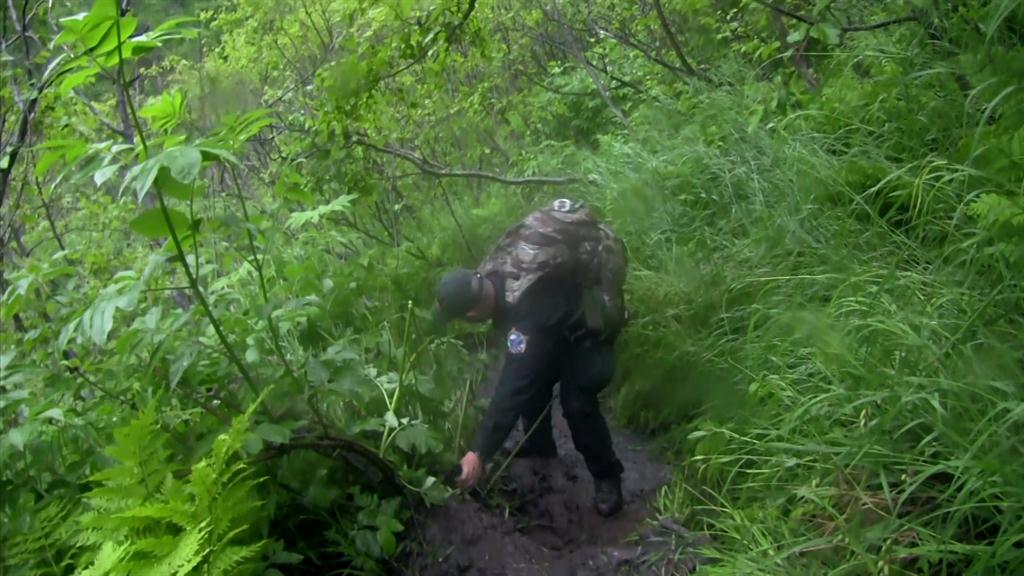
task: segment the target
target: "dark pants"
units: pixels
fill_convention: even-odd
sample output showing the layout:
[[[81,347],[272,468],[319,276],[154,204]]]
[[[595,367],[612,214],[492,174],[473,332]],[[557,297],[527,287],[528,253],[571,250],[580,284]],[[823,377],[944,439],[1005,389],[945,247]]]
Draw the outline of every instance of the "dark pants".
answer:
[[[556,372],[563,415],[569,426],[575,448],[584,458],[588,469],[592,476],[599,479],[621,475],[623,467],[615,454],[609,429],[600,409],[598,394],[608,386],[614,374],[614,341],[588,339],[565,344],[558,357],[560,365]],[[552,398],[555,380],[546,385],[539,387],[523,412],[522,423],[524,434],[542,417],[533,432],[526,440],[521,449],[524,453],[541,454],[555,454],[556,448],[552,432],[551,412],[546,409]]]

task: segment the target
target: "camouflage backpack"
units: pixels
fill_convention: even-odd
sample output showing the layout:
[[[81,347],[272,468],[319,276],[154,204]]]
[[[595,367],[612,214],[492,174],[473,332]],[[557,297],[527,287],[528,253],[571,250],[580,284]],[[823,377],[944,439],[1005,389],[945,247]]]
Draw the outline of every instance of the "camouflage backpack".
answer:
[[[607,333],[617,332],[625,325],[626,313],[623,292],[627,263],[625,246],[609,227],[598,220],[583,203],[576,203],[566,199],[558,199],[549,206],[533,212],[521,222],[507,231],[477,270],[482,274],[500,272],[506,277],[505,298],[509,304],[515,304],[527,289],[545,274],[554,273],[578,279],[582,286],[582,313],[590,330]]]

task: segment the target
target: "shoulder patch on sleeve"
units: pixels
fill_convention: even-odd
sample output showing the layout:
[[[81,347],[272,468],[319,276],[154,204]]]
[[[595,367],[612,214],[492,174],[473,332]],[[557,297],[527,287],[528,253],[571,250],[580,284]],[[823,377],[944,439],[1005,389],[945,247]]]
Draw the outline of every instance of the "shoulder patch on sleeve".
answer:
[[[525,352],[527,348],[528,337],[513,327],[508,334],[507,339],[507,344],[509,353],[514,354],[521,354]]]

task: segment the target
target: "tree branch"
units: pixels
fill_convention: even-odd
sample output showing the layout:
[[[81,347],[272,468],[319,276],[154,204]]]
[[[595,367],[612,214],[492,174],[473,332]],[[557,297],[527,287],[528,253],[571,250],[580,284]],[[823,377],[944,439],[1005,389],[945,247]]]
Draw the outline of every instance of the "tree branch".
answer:
[[[573,30],[564,21],[557,0],[552,3],[553,14],[541,8],[547,18],[559,24],[566,43],[560,47],[576,59],[588,74],[604,101],[615,115],[632,134],[632,126],[624,112],[611,97],[606,86],[593,65],[587,58]]]
[[[776,12],[809,25],[814,25],[816,22],[806,17],[770,2],[763,0],[753,0],[757,3]]]
[[[860,25],[850,25],[841,27],[841,30],[845,32],[853,32],[874,30],[894,25],[912,22],[919,22],[919,18],[913,14],[882,21],[876,23]]]
[[[88,100],[80,90],[76,89],[73,92],[79,99],[89,110],[93,115],[105,128],[121,137],[124,140],[129,143],[133,142],[132,134],[129,127],[126,131],[119,128],[105,118],[92,102]]]
[[[397,157],[413,164],[422,172],[436,177],[447,178],[463,178],[488,180],[509,185],[564,185],[578,182],[579,178],[573,176],[559,177],[511,177],[475,170],[455,170],[447,168],[426,159],[412,151],[392,146],[382,146],[359,138],[353,141],[359,145],[375,151]]]
[[[635,50],[639,52],[645,57],[655,63],[667,69],[680,78],[685,78],[686,70],[661,58],[650,49],[631,39],[627,36],[623,34],[617,34],[606,28],[603,28],[595,22],[590,22],[591,29],[600,36],[606,36],[627,47]]]
[[[919,22],[919,18],[915,15],[907,15],[901,17],[893,18],[875,23],[854,25],[846,25],[839,28],[842,32],[855,32],[876,30],[882,28],[893,25],[912,22]],[[812,26],[820,23],[813,20],[808,17],[792,11],[786,8],[765,0],[753,0],[757,3],[778,13]]]
[[[818,90],[820,83],[812,71],[809,63],[804,55],[804,48],[807,40],[805,39],[798,44],[791,44],[788,39],[789,33],[785,22],[779,13],[773,12],[771,18],[776,27],[780,43],[784,46],[791,48],[791,60],[794,67],[800,74],[808,85],[811,90]]]
[[[44,214],[53,235],[54,239],[57,243],[61,251],[66,253],[67,249],[60,234],[57,229],[51,208],[45,197],[43,190],[38,178],[34,178],[35,185],[37,194],[44,210]],[[73,265],[73,261],[72,263],[65,254],[65,259],[69,265]]]
[[[653,4],[663,31],[670,45],[678,58],[683,69],[689,74],[693,76],[700,76],[696,69],[694,68],[686,57],[673,31],[663,10],[660,0],[653,0]]]

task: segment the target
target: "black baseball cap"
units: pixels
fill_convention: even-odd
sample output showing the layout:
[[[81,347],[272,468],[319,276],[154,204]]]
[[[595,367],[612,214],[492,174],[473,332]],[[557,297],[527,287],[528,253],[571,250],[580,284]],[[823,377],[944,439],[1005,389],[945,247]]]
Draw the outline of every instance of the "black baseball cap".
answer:
[[[436,299],[434,310],[434,318],[437,323],[444,324],[456,318],[464,316],[478,305],[483,294],[483,278],[477,271],[465,269],[456,269],[445,274],[437,284]]]

